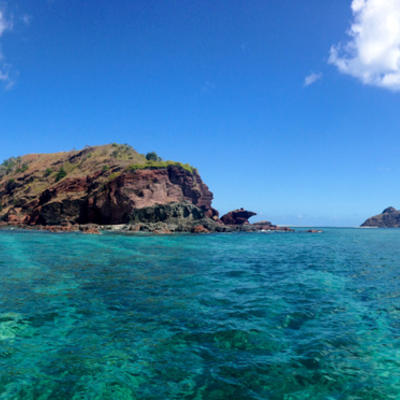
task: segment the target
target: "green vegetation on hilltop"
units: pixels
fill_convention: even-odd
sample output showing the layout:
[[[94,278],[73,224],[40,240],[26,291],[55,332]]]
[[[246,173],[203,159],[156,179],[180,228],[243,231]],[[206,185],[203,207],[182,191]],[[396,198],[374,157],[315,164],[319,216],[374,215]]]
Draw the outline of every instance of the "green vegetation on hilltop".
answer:
[[[11,158],[4,160],[2,164],[0,166],[3,168],[10,170],[12,169],[20,162],[21,158],[19,157],[11,157]]]
[[[11,157],[0,164],[0,183],[6,178],[14,178],[18,180],[23,178],[16,175],[27,172],[30,175],[29,186],[32,192],[36,187],[40,188],[46,184],[59,182],[67,176],[71,178],[81,176],[88,176],[102,170],[106,178],[109,170],[112,176],[116,170],[160,169],[175,165],[193,174],[197,170],[188,164],[172,161],[163,161],[161,157],[154,151],[143,154],[138,153],[129,144],[122,144],[112,143],[112,144],[100,146],[86,146],[83,150],[49,154],[33,154],[20,157]]]
[[[198,171],[193,167],[190,164],[177,162],[173,161],[147,161],[146,163],[142,164],[133,164],[128,167],[129,170],[134,171],[141,169],[160,169],[167,168],[170,166],[177,166],[184,169],[192,174]]]
[[[133,147],[127,144],[119,144],[113,143],[112,145],[102,146],[103,150],[103,155],[108,146],[110,146],[110,151],[109,155],[114,159],[121,161],[131,161],[138,163],[146,161],[145,157],[134,150]]]
[[[24,172],[28,169],[28,165],[26,163],[22,165],[21,166],[22,158],[20,157],[12,157],[8,159],[3,161],[0,165],[0,178],[6,175],[8,175],[14,172],[18,173],[20,172]]]

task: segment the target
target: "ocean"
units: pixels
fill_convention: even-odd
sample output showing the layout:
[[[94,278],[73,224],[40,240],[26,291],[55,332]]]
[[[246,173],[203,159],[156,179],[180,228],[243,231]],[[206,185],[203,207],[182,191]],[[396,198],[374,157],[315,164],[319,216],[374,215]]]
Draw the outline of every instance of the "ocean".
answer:
[[[0,231],[0,399],[58,400],[109,399],[165,400],[170,399],[215,400],[219,399],[246,400],[380,400],[400,399],[400,230],[332,229],[319,234],[297,233],[241,233],[198,235],[143,235],[127,236],[110,233],[96,236],[73,233],[51,233],[20,231]]]

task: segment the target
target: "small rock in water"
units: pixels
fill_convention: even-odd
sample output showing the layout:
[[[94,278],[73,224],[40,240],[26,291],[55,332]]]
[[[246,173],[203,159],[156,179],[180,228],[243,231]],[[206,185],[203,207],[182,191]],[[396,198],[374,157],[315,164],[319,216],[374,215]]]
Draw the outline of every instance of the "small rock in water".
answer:
[[[193,228],[192,233],[209,233],[210,231],[202,225],[198,225]]]

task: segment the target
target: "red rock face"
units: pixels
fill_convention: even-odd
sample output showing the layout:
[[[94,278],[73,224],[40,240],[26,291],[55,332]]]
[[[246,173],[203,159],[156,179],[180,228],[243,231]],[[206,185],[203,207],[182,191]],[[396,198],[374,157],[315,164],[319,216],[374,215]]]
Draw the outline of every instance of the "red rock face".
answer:
[[[15,213],[9,217],[8,221],[7,221],[9,225],[21,225],[26,224],[26,223],[28,220],[27,216],[20,213]]]
[[[133,172],[125,172],[105,187],[104,191],[100,192],[89,198],[88,212],[89,212],[88,218],[90,222],[109,224],[125,223],[129,222],[129,216],[134,209],[148,207],[158,204],[166,204],[174,202],[189,202],[199,207],[209,216],[218,215],[217,211],[211,208],[211,204],[213,197],[207,186],[203,183],[200,177],[197,173],[192,173],[176,166],[171,166],[166,169],[149,169],[137,170]]]
[[[122,172],[119,176],[104,184],[99,184],[97,179],[100,174],[83,178],[65,179],[55,186],[43,192],[40,197],[26,204],[18,217],[18,219],[11,210],[7,218],[11,221],[20,222],[22,217],[30,225],[60,225],[70,223],[122,224],[130,222],[130,216],[135,209],[177,202],[189,202],[202,209],[206,216],[217,218],[219,213],[211,207],[213,196],[196,171],[192,173],[178,166],[171,165],[167,168],[159,169],[142,169]]]
[[[210,231],[202,225],[198,225],[196,226],[192,229],[192,233],[209,233]]]
[[[248,219],[251,217],[256,215],[256,213],[249,211],[245,210],[242,208],[230,212],[221,217],[221,221],[225,224],[228,225],[245,225],[249,224],[249,223]]]

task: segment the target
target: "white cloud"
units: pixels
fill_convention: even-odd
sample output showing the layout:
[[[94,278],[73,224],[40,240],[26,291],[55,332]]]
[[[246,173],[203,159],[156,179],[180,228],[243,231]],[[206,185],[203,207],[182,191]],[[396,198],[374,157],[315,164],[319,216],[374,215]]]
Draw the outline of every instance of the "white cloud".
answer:
[[[5,85],[5,89],[8,90],[12,88],[14,86],[15,82],[11,77],[10,74],[10,66],[7,64],[2,64],[4,65],[0,65],[0,81]]]
[[[10,65],[3,62],[4,57],[3,56],[3,55],[0,50],[0,82],[3,82],[4,85],[7,90],[12,88],[14,84],[13,80],[10,76]],[[12,22],[9,21],[5,16],[4,11],[0,9],[0,39],[3,35],[5,31],[13,29],[12,28]]]
[[[3,10],[0,10],[0,38],[4,33],[5,31],[12,28],[12,23],[6,19],[5,15]]]
[[[330,52],[329,63],[335,65],[341,72],[358,78],[365,84],[373,85],[393,90],[400,90],[400,0],[353,0],[351,6],[353,14],[353,21],[348,33],[349,39],[347,43],[332,46]]]
[[[322,78],[322,74],[320,73],[312,73],[305,77],[304,81],[304,85],[305,87],[309,86],[313,84]]]

